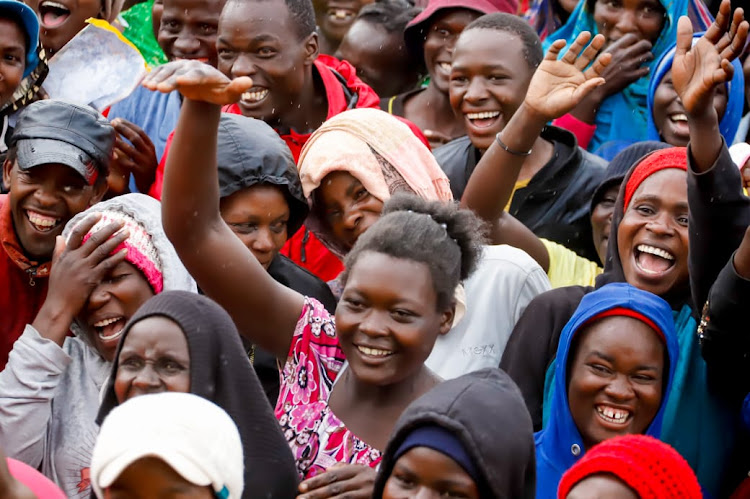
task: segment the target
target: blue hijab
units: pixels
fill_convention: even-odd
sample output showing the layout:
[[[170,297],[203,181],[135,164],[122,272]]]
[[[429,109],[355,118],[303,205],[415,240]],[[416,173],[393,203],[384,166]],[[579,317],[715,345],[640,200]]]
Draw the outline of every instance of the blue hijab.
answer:
[[[679,351],[672,310],[667,302],[657,296],[624,283],[612,283],[604,286],[584,296],[575,312],[561,333],[555,365],[554,389],[551,397],[549,421],[542,430],[535,434],[537,468],[537,499],[555,497],[558,485],[563,473],[582,457],[586,451],[582,438],[569,409],[567,383],[567,372],[571,347],[575,334],[589,319],[614,308],[626,308],[640,313],[653,321],[663,334],[669,361],[667,379],[659,410],[645,433],[656,438],[661,438],[663,416],[668,400],[676,367],[678,363]]]
[[[741,63],[736,59],[732,62],[734,69],[734,75],[732,80],[726,83],[727,97],[727,106],[724,114],[720,121],[720,131],[728,145],[732,143],[737,132],[743,111],[744,103],[744,77]],[[653,105],[655,92],[664,77],[671,69],[676,50],[676,44],[674,44],[657,60],[649,88],[648,97],[648,140],[662,140],[653,119]],[[693,45],[704,33],[694,33],[693,40]]]
[[[596,130],[587,150],[597,153],[600,148],[611,151],[615,153],[630,144],[647,139],[647,99],[650,76],[646,75],[630,85],[620,92],[605,99],[598,110],[595,123]],[[689,14],[696,30],[705,31],[710,24],[710,18],[705,10],[693,4],[701,0],[659,0],[665,11],[664,26],[652,49],[655,59],[644,64],[653,71],[655,61],[675,43],[677,32],[677,22],[680,16]],[[564,38],[570,46],[581,31],[587,31],[598,35],[598,28],[593,16],[593,12],[589,11],[585,0],[581,0],[564,26],[547,37],[543,45],[545,52],[552,42]]]

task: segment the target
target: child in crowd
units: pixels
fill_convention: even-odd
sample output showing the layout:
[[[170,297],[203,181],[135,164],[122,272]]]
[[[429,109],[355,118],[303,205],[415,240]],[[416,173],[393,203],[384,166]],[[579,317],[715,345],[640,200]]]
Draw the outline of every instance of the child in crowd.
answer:
[[[587,499],[593,497],[611,497],[641,499],[677,498],[700,499],[704,497],[694,473],[684,459],[670,446],[652,437],[645,435],[628,435],[613,438],[597,445],[563,475],[557,494],[558,499]]]
[[[375,484],[373,499],[437,496],[462,497],[474,499],[514,498],[529,499],[535,497],[535,463],[531,422],[519,391],[507,375],[497,368],[487,368],[440,384],[409,405],[397,422],[384,454]]]
[[[314,9],[321,54],[333,55],[337,50],[353,24],[360,10],[365,6],[373,2],[373,0],[349,0],[345,1],[313,0],[312,3]]]
[[[511,137],[503,131],[518,111],[526,111],[528,107],[523,105],[532,77],[543,58],[540,41],[531,27],[516,16],[498,13],[482,17],[471,24],[463,31],[456,45],[451,72],[450,91],[451,104],[466,126],[467,136],[455,140],[435,151],[435,157],[451,182],[451,188],[456,199],[461,199],[482,155],[493,146],[498,135]],[[543,126],[546,121],[534,120],[529,130],[519,125],[515,134],[524,136],[523,149],[506,148],[506,156],[517,156],[518,180],[508,196],[511,200],[506,209],[538,236],[558,243],[593,261],[597,258],[590,236],[591,230],[589,215],[590,200],[603,175],[605,162],[579,148],[573,135],[563,129]],[[598,73],[587,72],[585,79],[573,82],[580,87],[578,99],[596,89],[594,76],[599,77],[607,68],[600,62],[593,64]],[[594,54],[602,47],[603,41],[599,36],[591,48]],[[497,51],[495,46],[507,46],[509,50]],[[504,149],[498,142],[493,151]],[[523,114],[517,119],[524,119],[528,113]],[[560,78],[570,76],[564,72]]]
[[[2,243],[0,254],[0,317],[0,369],[4,368],[13,344],[40,309],[47,293],[47,284],[55,241],[71,218],[98,202],[106,192],[106,179],[114,142],[115,131],[104,118],[92,109],[58,101],[47,100],[33,103],[22,112],[10,141],[10,148],[3,166],[3,181],[11,193],[0,196],[0,236]]]
[[[243,449],[237,427],[230,416],[220,407],[199,396],[181,393],[161,393],[138,397],[113,409],[103,423],[93,452],[91,476],[94,491],[98,499],[113,497],[143,498],[180,496],[201,499],[240,499],[243,495]]]
[[[131,194],[100,203],[69,221],[56,247],[47,297],[39,312],[13,346],[7,365],[0,376],[0,445],[11,456],[37,468],[61,486],[68,497],[86,497],[90,496],[89,471],[91,453],[98,429],[95,423],[101,392],[126,323],[151,296],[170,289],[196,291],[195,284],[182,265],[162,229],[159,203],[146,195]]]
[[[237,426],[244,451],[244,498],[267,497],[293,497],[299,477],[295,471],[294,460],[255,373],[244,351],[236,328],[225,311],[209,299],[194,293],[174,291],[156,296],[141,307],[125,328],[114,359],[97,419],[100,424],[114,408],[142,395],[164,392],[188,392],[202,397],[216,404],[228,413]]]

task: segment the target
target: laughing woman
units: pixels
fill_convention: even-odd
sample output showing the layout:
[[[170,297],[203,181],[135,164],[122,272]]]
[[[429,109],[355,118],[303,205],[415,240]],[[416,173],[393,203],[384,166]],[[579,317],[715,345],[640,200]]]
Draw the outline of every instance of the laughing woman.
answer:
[[[170,289],[196,291],[196,285],[179,260],[162,229],[158,202],[144,195],[131,194],[98,204],[72,219],[63,232],[67,246],[59,239],[50,277],[49,290],[44,304],[34,321],[15,343],[5,370],[0,373],[0,445],[12,457],[41,470],[61,487],[69,498],[89,497],[88,468],[98,428],[95,422],[101,389],[107,377],[125,323],[151,296]],[[71,328],[76,336],[67,336]]]

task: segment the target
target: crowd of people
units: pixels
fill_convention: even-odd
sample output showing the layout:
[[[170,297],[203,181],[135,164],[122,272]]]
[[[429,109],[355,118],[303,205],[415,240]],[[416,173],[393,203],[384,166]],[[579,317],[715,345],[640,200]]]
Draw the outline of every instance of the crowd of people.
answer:
[[[0,498],[339,498],[750,498],[750,336],[743,336],[750,289],[750,26],[738,1],[678,0],[0,0],[0,157],[3,162],[0,232]],[[131,94],[98,111],[90,103],[49,98],[44,80],[64,68],[54,59],[93,19],[112,28],[141,54],[148,70]],[[117,64],[99,50],[97,65]]]

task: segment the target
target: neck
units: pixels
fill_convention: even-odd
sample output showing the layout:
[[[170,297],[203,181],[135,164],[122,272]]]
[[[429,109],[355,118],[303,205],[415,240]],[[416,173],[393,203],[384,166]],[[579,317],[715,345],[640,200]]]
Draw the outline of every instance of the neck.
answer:
[[[312,64],[307,69],[304,83],[302,89],[295,100],[291,104],[289,110],[278,118],[278,124],[283,127],[291,129],[301,134],[310,133],[319,127],[327,117],[328,111],[328,105],[325,89],[321,79],[315,76]]]
[[[457,121],[457,118],[453,109],[451,106],[448,94],[441,91],[431,82],[426,89],[415,97],[419,97],[421,102],[420,104],[426,115],[435,120],[436,123]]]
[[[357,378],[351,369],[347,369],[342,380],[343,387],[349,395],[349,402],[359,406],[370,406],[382,408],[391,407],[402,410],[417,398],[442,381],[423,364],[417,372],[400,381],[386,385],[376,385],[364,382]]]

